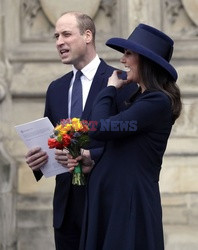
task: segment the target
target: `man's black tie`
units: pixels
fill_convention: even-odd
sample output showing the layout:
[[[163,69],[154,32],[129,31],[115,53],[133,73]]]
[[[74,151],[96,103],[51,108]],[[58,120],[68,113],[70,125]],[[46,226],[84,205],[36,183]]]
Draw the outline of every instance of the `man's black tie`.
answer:
[[[75,78],[73,85],[71,101],[71,118],[78,117],[76,118],[80,118],[82,114],[83,107],[82,98],[82,83],[80,77],[82,76],[82,72],[77,70]]]

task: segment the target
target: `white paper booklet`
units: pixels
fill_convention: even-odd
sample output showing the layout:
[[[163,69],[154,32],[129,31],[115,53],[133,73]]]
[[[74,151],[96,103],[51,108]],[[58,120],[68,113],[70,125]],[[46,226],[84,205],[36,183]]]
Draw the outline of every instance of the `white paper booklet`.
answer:
[[[16,130],[18,134],[24,142],[29,149],[39,146],[40,147],[48,154],[48,161],[42,168],[41,166],[41,170],[43,174],[46,178],[49,177],[57,175],[69,171],[55,160],[55,156],[54,153],[55,149],[49,149],[48,144],[48,139],[53,132],[54,127],[50,121],[47,117],[39,119],[23,124],[15,126]]]

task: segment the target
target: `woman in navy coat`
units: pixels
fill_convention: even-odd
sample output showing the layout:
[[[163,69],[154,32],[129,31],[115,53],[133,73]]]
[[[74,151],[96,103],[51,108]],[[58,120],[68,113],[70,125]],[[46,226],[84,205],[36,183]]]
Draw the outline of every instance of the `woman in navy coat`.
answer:
[[[115,71],[109,79],[108,86],[100,92],[95,102],[92,113],[92,120],[98,122],[97,129],[90,132],[90,136],[95,139],[106,142],[105,150],[102,156],[91,172],[87,188],[87,200],[84,221],[84,225],[80,250],[164,250],[162,218],[162,213],[158,181],[163,157],[172,126],[180,114],[181,108],[180,92],[176,84],[177,72],[169,62],[171,58],[173,49],[173,40],[160,31],[148,25],[140,24],[133,32],[128,39],[116,38],[109,39],[106,45],[125,54],[120,61],[125,65],[127,72],[127,80],[120,80],[119,71]],[[133,94],[126,104],[126,109],[118,114],[114,106],[117,91],[124,85],[131,81],[139,83],[139,90]]]

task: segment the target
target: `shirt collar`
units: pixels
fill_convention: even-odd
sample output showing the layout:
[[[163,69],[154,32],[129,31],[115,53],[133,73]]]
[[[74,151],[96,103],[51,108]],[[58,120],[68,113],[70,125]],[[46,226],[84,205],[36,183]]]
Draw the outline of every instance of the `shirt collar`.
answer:
[[[101,61],[100,60],[99,56],[97,54],[96,57],[88,64],[81,70],[83,74],[87,79],[91,81],[91,79],[92,81],[94,77],[98,67]],[[72,65],[74,74],[77,72],[77,69],[73,66]]]

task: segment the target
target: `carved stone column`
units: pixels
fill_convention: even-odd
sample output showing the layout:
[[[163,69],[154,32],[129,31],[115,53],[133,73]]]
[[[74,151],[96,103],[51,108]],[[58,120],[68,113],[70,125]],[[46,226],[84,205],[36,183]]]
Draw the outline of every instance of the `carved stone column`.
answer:
[[[16,203],[15,187],[16,173],[16,168],[13,160],[8,154],[4,144],[4,140],[5,136],[4,131],[4,127],[5,109],[9,113],[7,106],[7,100],[8,102],[7,95],[8,89],[6,85],[6,71],[4,49],[4,11],[3,13],[4,7],[2,0],[0,3],[1,16],[0,14],[0,250],[16,250],[16,207],[15,209]]]

